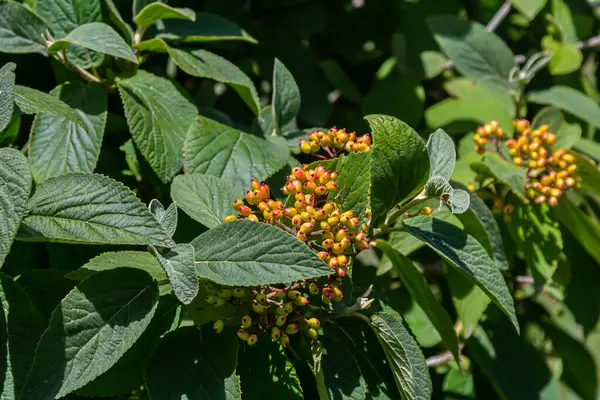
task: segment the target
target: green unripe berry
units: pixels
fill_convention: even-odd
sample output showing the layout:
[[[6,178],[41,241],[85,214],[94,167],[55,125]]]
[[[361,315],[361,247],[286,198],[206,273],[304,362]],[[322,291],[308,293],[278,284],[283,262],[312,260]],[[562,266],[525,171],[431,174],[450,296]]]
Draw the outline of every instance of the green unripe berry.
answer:
[[[283,316],[287,315],[282,305],[282,307],[278,307],[275,311],[275,315],[278,316]]]
[[[273,327],[271,331],[271,337],[272,341],[276,341],[280,339],[281,335],[281,330],[277,327]]]
[[[227,299],[231,297],[232,295],[232,290],[228,289],[222,289],[218,296],[224,299]]]
[[[204,285],[207,293],[210,294],[215,294],[216,292],[216,291],[215,287],[211,284],[207,282],[205,282]]]
[[[252,336],[251,334],[247,340],[247,344],[250,346],[252,346],[257,343],[258,337],[256,334],[252,334]]]
[[[277,293],[275,296],[275,300],[276,299],[280,301],[285,299],[287,295],[286,292],[282,291],[278,292]]]
[[[293,305],[290,303],[285,303],[282,308],[283,308],[283,310],[286,314],[290,314],[293,310]]]
[[[294,300],[300,296],[301,296],[301,293],[299,291],[293,290],[288,292],[287,293],[287,297],[290,299]]]
[[[207,296],[206,295],[205,301],[210,304],[214,304],[216,303],[218,299],[217,296],[211,295]]]
[[[307,298],[300,296],[302,297],[298,297],[294,302],[296,306],[306,306],[309,302]]]
[[[314,295],[318,294],[319,293],[319,289],[316,283],[315,284],[314,282],[309,285],[309,292]]]
[[[250,327],[252,324],[252,319],[249,315],[245,315],[242,319],[242,323],[241,327],[245,329]]]
[[[238,329],[236,332],[237,335],[239,339],[243,341],[247,341],[250,336],[250,334],[243,329]]]
[[[316,317],[315,319],[314,317],[307,320],[307,324],[308,324],[310,328],[317,329],[320,327],[320,322]]]
[[[237,298],[240,298],[244,297],[245,293],[244,289],[240,288],[236,288],[234,289],[233,290],[233,296]]]
[[[217,307],[222,307],[226,305],[227,304],[227,300],[222,298],[218,298],[215,304],[213,304]]]
[[[252,306],[253,311],[258,314],[262,314],[264,311],[265,307],[263,305],[254,303]]]
[[[259,293],[255,298],[256,303],[264,303],[266,297],[264,293]]]
[[[322,302],[325,304],[330,304],[331,302],[331,298],[327,297],[324,293],[321,297]]]
[[[280,341],[281,346],[285,348],[287,348],[288,347],[290,343],[290,339],[289,336],[284,333],[285,334],[282,334]]]
[[[275,319],[276,326],[280,327],[284,325],[286,323],[287,317],[283,315],[280,316]]]
[[[292,335],[297,333],[300,329],[299,325],[296,323],[291,323],[286,326],[285,333],[289,335]]]
[[[310,339],[315,340],[318,338],[318,334],[316,330],[312,328],[309,328],[307,333],[310,338]]]
[[[213,326],[213,327],[216,333],[221,333],[224,327],[224,322],[220,319],[216,321],[215,322]]]

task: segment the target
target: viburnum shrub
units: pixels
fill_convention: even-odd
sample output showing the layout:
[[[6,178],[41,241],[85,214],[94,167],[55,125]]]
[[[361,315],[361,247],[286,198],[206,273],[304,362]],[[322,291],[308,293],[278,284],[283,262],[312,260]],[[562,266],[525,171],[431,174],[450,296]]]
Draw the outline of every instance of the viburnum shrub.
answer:
[[[94,399],[405,399],[597,399],[600,392],[600,222],[600,148],[596,140],[600,122],[597,80],[598,2],[537,1],[281,1],[101,0],[0,0],[0,398],[9,400]]]

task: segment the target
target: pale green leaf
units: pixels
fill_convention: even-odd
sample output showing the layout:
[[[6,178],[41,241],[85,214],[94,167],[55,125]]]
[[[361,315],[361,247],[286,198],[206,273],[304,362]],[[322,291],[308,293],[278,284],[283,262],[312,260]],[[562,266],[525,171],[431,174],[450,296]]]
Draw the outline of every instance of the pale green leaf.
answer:
[[[448,61],[446,57],[441,53],[437,51],[426,50],[420,53],[419,56],[421,63],[423,66],[423,74],[425,79],[432,79],[436,77],[443,72],[446,68]]]
[[[394,375],[395,380],[403,400],[429,400],[432,395],[432,385],[427,366],[423,355],[414,340],[402,324],[402,321],[391,315],[386,313],[376,313],[371,318],[372,327],[382,346]]]
[[[26,209],[25,206],[31,192],[32,182],[31,174],[28,161],[24,155],[17,150],[8,148],[0,148],[0,261],[0,267],[2,266],[12,244]]]
[[[163,182],[168,182],[176,175],[183,165],[182,151],[186,133],[197,117],[197,107],[181,93],[179,87],[172,82],[139,69],[135,75],[118,78],[119,91],[124,104],[129,127],[137,147]]]
[[[171,19],[181,19],[191,21],[195,21],[196,15],[194,11],[188,8],[175,8],[161,2],[154,2],[145,6],[134,18],[135,24],[142,26],[148,26],[160,20]]]
[[[242,193],[235,190],[229,181],[214,176],[201,174],[191,174],[189,175],[179,175],[174,178],[171,187],[171,196],[181,209],[192,218],[208,228],[212,228],[221,224],[226,216],[236,214],[232,206],[232,202],[241,197]]]
[[[548,0],[512,0],[512,3],[517,10],[526,17],[530,21],[534,19],[543,8]]]
[[[460,189],[453,189],[449,197],[447,202],[451,209],[454,214],[461,214],[465,212],[469,209],[470,203],[470,197],[468,192],[464,190]]]
[[[185,173],[201,173],[216,176],[232,182],[237,192],[244,193],[249,187],[250,179],[265,180],[287,164],[290,158],[288,146],[284,139],[265,140],[207,118],[203,118],[191,126],[187,135],[184,148],[185,168]]]
[[[65,277],[71,279],[81,281],[88,278],[98,272],[108,270],[119,268],[134,268],[143,270],[152,276],[152,278],[159,282],[165,281],[167,277],[166,273],[157,260],[153,255],[147,252],[137,251],[121,251],[117,252],[107,252],[95,257],[80,268],[66,274]]]
[[[577,175],[581,178],[581,189],[586,192],[596,195],[600,195],[600,171],[597,165],[584,155],[573,151],[568,152],[573,155],[576,159],[575,163],[578,167]]]
[[[87,126],[86,123],[79,113],[57,98],[49,94],[25,86],[15,85],[15,95],[14,99],[15,103],[19,108],[22,113],[27,114],[45,113],[46,114],[59,115],[84,127]]]
[[[453,303],[459,319],[457,326],[461,329],[458,332],[462,338],[469,338],[473,333],[484,313],[488,307],[491,301],[490,297],[471,280],[453,268],[447,268],[447,280],[452,296]]]
[[[174,293],[183,304],[189,304],[195,298],[198,293],[198,280],[195,269],[194,260],[194,249],[191,244],[180,243],[173,248],[168,250],[164,253],[160,253],[154,248],[155,254],[159,262],[165,270],[172,286]]]
[[[508,81],[511,70],[516,66],[513,53],[507,45],[497,36],[493,32],[488,32],[484,26],[474,21],[463,20],[454,16],[446,15],[429,17],[427,23],[440,47],[453,62],[455,67],[464,75],[473,79],[502,87],[508,90],[514,89],[514,84]]]
[[[321,359],[321,365],[325,386],[330,399],[351,400],[361,400],[366,398],[366,386],[357,362],[354,356],[346,345],[339,340],[326,334],[320,338],[323,351]]]
[[[46,399],[63,396],[83,386],[105,372],[116,363],[140,336],[154,315],[158,301],[158,289],[155,281],[145,272],[134,269],[117,268],[113,270],[100,272],[82,282],[64,298],[54,312],[48,327],[40,339],[35,359],[23,391],[23,398],[32,399]]]
[[[559,29],[560,35],[564,41],[573,43],[578,40],[576,24],[575,19],[573,18],[570,1],[560,0],[551,0],[553,22]]]
[[[330,267],[316,257],[316,253],[292,235],[275,226],[244,220],[239,220],[220,225],[202,234],[190,243],[194,246],[196,270],[197,275],[201,278],[210,280],[223,285],[236,286],[254,286],[290,282],[319,277],[333,273]]]
[[[281,132],[282,128],[293,120],[298,114],[300,110],[301,100],[299,88],[292,74],[280,60],[275,59],[273,74],[273,87],[272,104],[273,120],[276,126],[277,132]]]
[[[464,77],[458,77],[447,81],[443,87],[452,95],[460,99],[464,99],[469,101],[480,102],[493,103],[495,107],[503,106],[508,112],[509,117],[516,117],[516,106],[513,96],[509,93],[493,85],[487,85],[483,82],[477,81]],[[512,133],[512,125],[502,128],[507,130]]]
[[[396,118],[380,115],[373,115],[365,117],[371,126],[373,137],[373,147],[371,153],[371,191],[372,223],[375,227],[384,217],[387,212],[397,204],[410,198],[421,190],[427,181],[430,168],[426,145],[419,135],[410,127]]]
[[[565,43],[554,40],[551,36],[545,36],[542,40],[542,47],[553,55],[552,56],[548,65],[551,75],[564,75],[572,73],[580,69],[583,61],[583,55],[581,51],[575,43]]]
[[[427,149],[429,156],[430,166],[429,177],[438,176],[442,177],[448,180],[450,179],[454,170],[456,159],[456,152],[453,140],[442,129],[438,129],[429,136],[427,143]]]
[[[160,223],[165,230],[171,238],[175,233],[178,222],[177,204],[174,201],[166,210],[164,207],[157,199],[152,199],[148,206],[149,210],[155,217]]]
[[[47,114],[38,114],[33,122],[29,147],[32,173],[35,181],[39,183],[52,177],[74,172],[92,173],[95,168],[100,152],[107,116],[107,95],[105,89],[94,83],[85,84],[76,80],[60,85],[49,93],[74,109],[85,122],[84,126],[78,125],[62,116]]]
[[[99,243],[156,245],[170,247],[174,244],[161,225],[141,202],[134,193],[121,183],[102,175],[75,173],[52,178],[37,186],[33,195],[27,203],[27,215],[22,222],[32,233],[36,239],[74,243]]]
[[[71,44],[79,46],[102,53],[127,60],[137,64],[138,62],[137,58],[131,49],[120,35],[110,26],[100,22],[91,22],[77,27],[63,38],[52,43],[48,48],[48,53],[56,53],[66,48]]]
[[[423,241],[467,277],[476,283],[509,318],[518,331],[519,327],[512,297],[500,271],[495,265],[493,260],[489,257],[486,251],[476,239],[454,225],[435,218],[423,216],[403,220],[404,229],[413,235]]]
[[[596,262],[600,263],[600,226],[590,218],[576,206],[569,196],[562,197],[558,204],[554,209],[553,214],[556,219],[574,236],[585,250],[593,257]]]
[[[483,163],[496,178],[510,186],[510,187],[515,194],[525,201],[527,201],[525,190],[525,182],[527,170],[524,168],[518,166],[511,162],[504,159],[497,153],[489,153],[483,158]]]
[[[421,307],[438,332],[448,350],[452,353],[457,361],[459,361],[460,353],[458,339],[454,330],[453,322],[446,311],[435,297],[421,273],[410,259],[390,246],[386,241],[377,240],[376,247],[382,250],[390,260],[396,273],[401,281],[408,290],[411,296]]]
[[[46,48],[44,40],[41,35],[46,32],[48,28],[41,18],[32,12],[28,8],[17,2],[11,0],[0,2],[0,52],[9,53],[37,53],[46,54]]]
[[[7,128],[13,116],[14,106],[15,78],[14,71],[17,65],[13,63],[6,63],[0,70],[0,132]]]
[[[371,172],[371,152],[363,152],[361,153],[352,153],[340,160],[337,167],[339,175],[336,182],[342,194],[341,207],[343,211],[354,210],[356,216],[362,219],[366,210],[369,206],[369,192]]]
[[[214,333],[211,326],[206,328],[186,327],[178,329],[166,335],[158,346],[148,364],[145,375],[148,391],[152,399],[208,399],[241,400],[241,392],[239,378],[236,373],[238,341],[230,331],[225,331],[219,334]],[[169,368],[165,369],[168,364]]]
[[[576,142],[572,147],[578,152],[586,155],[595,161],[600,163],[600,143],[596,142],[592,140],[583,138]]]
[[[592,99],[581,92],[569,87],[563,86],[552,86],[551,88],[529,93],[527,97],[529,101],[539,104],[551,105],[569,113],[593,125],[597,128],[600,128],[600,105]]]

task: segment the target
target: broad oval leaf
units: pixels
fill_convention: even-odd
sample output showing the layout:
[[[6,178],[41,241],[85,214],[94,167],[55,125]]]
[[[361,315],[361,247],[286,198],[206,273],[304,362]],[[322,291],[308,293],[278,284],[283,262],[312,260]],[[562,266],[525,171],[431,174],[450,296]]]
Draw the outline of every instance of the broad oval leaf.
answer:
[[[376,227],[390,209],[399,203],[408,199],[421,190],[427,181],[430,168],[426,145],[419,135],[410,127],[398,119],[382,115],[371,115],[366,117],[371,127],[373,136],[373,145],[371,153],[371,192],[372,224]]]
[[[251,179],[265,180],[287,164],[290,158],[289,149],[284,139],[276,138],[268,141],[207,118],[203,118],[190,127],[184,146],[185,173],[201,173],[216,176],[231,181],[238,192],[244,193],[247,189]]]
[[[542,38],[542,46],[546,51],[552,55],[548,65],[548,69],[552,75],[566,75],[574,72],[580,69],[583,61],[583,54],[579,47],[574,43],[564,42],[556,40],[550,36],[546,36]]]
[[[14,239],[26,209],[26,203],[30,195],[32,184],[31,174],[28,161],[24,155],[17,150],[9,148],[0,148],[0,256],[0,267],[2,266]]]
[[[429,177],[439,176],[449,180],[453,173],[456,160],[456,152],[453,140],[449,137],[443,129],[438,129],[429,136],[427,143],[427,149],[429,156],[430,166]]]
[[[410,259],[396,250],[388,243],[379,239],[376,243],[376,247],[382,250],[390,260],[396,273],[413,298],[421,307],[440,335],[449,351],[453,354],[458,363],[460,359],[459,341],[455,332],[453,323],[448,314],[434,295],[429,287],[422,274],[412,262]]]
[[[600,128],[600,105],[592,99],[581,92],[569,87],[563,86],[552,86],[551,88],[543,90],[532,92],[527,95],[528,100],[534,103],[546,105],[551,105],[569,113],[593,125],[597,128]]]
[[[45,399],[64,396],[83,386],[112,367],[136,341],[148,325],[154,314],[158,303],[158,290],[156,282],[145,272],[134,269],[120,268],[95,274],[81,283],[65,297],[54,311],[48,327],[41,337],[35,359],[23,391],[23,398],[32,399]]]
[[[179,88],[172,82],[139,69],[135,75],[120,77],[118,81],[119,91],[125,107],[127,122],[135,142],[140,151],[163,182],[169,182],[183,166],[182,150],[187,130],[196,119],[197,109],[193,103],[180,93]]]
[[[525,189],[526,176],[527,170],[524,168],[518,166],[511,162],[504,159],[497,153],[488,153],[483,159],[483,163],[496,178],[510,186],[513,192],[524,201],[527,202],[528,200],[526,196]]]
[[[326,276],[332,273],[332,269],[322,261],[318,259],[315,252],[292,235],[272,225],[244,220],[239,220],[220,225],[202,234],[190,243],[194,246],[196,270],[198,277],[213,281],[219,284],[231,286],[255,286],[290,282]]]
[[[321,366],[325,386],[330,399],[353,400],[360,400],[366,398],[366,385],[356,360],[354,356],[346,345],[336,338],[326,334],[319,339],[322,345],[323,352],[321,358]]]
[[[23,114],[31,114],[42,113],[62,116],[69,120],[74,122],[85,128],[86,124],[80,114],[65,103],[53,96],[35,89],[19,85],[15,85],[15,95],[14,99],[15,103]]]
[[[211,175],[197,174],[191,174],[187,175],[179,175],[174,178],[171,187],[171,196],[181,209],[192,218],[208,228],[213,228],[221,224],[226,216],[234,214],[234,210],[232,206],[232,202],[241,197],[242,192],[235,189],[228,180],[222,179]]]
[[[48,28],[41,18],[40,18],[26,7],[21,4],[14,1],[4,1],[0,3],[0,52],[7,53],[40,53],[46,56],[46,48],[44,40],[41,35],[46,32]]]
[[[174,248],[167,250],[163,255],[154,248],[155,255],[167,274],[169,280],[173,288],[174,293],[183,304],[189,304],[195,298],[198,293],[198,278],[196,274],[194,260],[194,249],[192,245],[184,243],[179,243]]]
[[[371,325],[385,353],[392,371],[402,398],[406,400],[429,400],[432,395],[432,385],[427,366],[424,358],[418,346],[410,334],[404,327],[399,319],[387,313],[376,313],[371,318]]]
[[[424,216],[420,216],[403,220],[403,226],[406,231],[423,241],[467,277],[476,283],[509,318],[518,331],[519,326],[516,316],[513,299],[499,269],[495,266],[493,261],[488,255],[486,251],[476,239],[454,225],[435,218]]]
[[[492,103],[496,106],[493,108],[502,108],[503,114],[506,110],[509,117],[516,117],[516,108],[513,96],[501,88],[492,85],[488,85],[483,82],[474,80],[466,77],[458,77],[447,81],[444,85],[444,89],[452,95],[460,99],[467,100],[473,102]],[[505,127],[502,126],[505,133],[512,134],[512,123]],[[493,120],[489,119],[486,122]]]
[[[339,175],[336,181],[342,194],[341,208],[345,211],[350,210],[354,210],[356,216],[362,219],[364,217],[366,210],[369,206],[369,195],[371,176],[371,152],[363,152],[361,153],[350,153],[348,156],[341,159],[337,166],[337,171]]]
[[[208,399],[241,400],[240,382],[236,372],[238,345],[238,341],[229,330],[217,334],[209,327],[199,329],[195,327],[183,327],[166,335],[156,349],[147,366],[146,375],[147,388],[151,397],[155,399]],[[165,370],[165,364],[170,367]]]
[[[50,179],[37,186],[33,195],[27,203],[27,216],[22,220],[35,239],[76,243],[101,243],[154,245],[170,247],[175,245],[160,224],[136,196],[135,194],[121,183],[102,175],[73,173]]]
[[[161,2],[154,2],[145,6],[134,18],[135,24],[142,26],[147,26],[151,25],[157,21],[167,19],[180,19],[194,21],[196,17],[195,12],[188,8],[175,8]]]
[[[301,100],[299,88],[292,74],[280,60],[275,59],[273,74],[273,85],[272,106],[273,118],[278,133],[297,116],[300,110]]]
[[[428,17],[427,22],[436,40],[442,49],[462,74],[473,79],[496,85],[508,89],[513,89],[513,84],[508,81],[511,70],[516,66],[513,53],[501,39],[493,33],[487,31],[485,27],[476,22],[463,20],[453,15]]]
[[[2,132],[9,124],[13,116],[14,106],[15,76],[14,71],[17,65],[13,63],[6,63],[0,70],[0,132]]]
[[[29,149],[32,173],[35,181],[39,183],[49,178],[73,172],[80,172],[91,173],[95,168],[100,152],[107,116],[107,95],[105,89],[94,83],[83,84],[77,81],[61,84],[49,93],[64,102],[75,110],[85,122],[85,126],[78,125],[62,116],[47,114],[37,114],[32,126]]]
[[[138,63],[137,58],[129,46],[121,36],[110,26],[101,22],[91,22],[77,27],[62,39],[54,41],[48,48],[48,53],[56,53],[66,48],[71,44],[79,46],[95,51],[130,61],[136,64]]]
[[[93,258],[87,263],[78,269],[70,272],[65,275],[66,278],[81,281],[86,279],[98,272],[120,268],[131,268],[140,269],[145,271],[152,276],[152,278],[159,282],[167,280],[167,276],[164,270],[156,258],[151,254],[147,252],[137,251],[120,251],[118,252],[109,252],[103,253],[98,256]]]
[[[548,106],[541,109],[533,118],[531,125],[532,127],[537,129],[544,125],[548,125],[551,132],[558,132],[558,131],[565,121],[563,113],[557,108],[550,106]]]

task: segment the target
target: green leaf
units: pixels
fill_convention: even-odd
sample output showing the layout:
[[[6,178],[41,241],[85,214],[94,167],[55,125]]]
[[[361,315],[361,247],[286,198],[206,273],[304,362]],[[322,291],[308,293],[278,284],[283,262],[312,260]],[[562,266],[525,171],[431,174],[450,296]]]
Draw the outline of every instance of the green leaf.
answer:
[[[242,192],[237,192],[228,180],[218,178],[210,175],[198,174],[192,174],[188,175],[178,175],[174,179],[171,186],[171,196],[181,209],[192,218],[208,228],[212,228],[221,224],[226,216],[234,214],[234,210],[232,206],[232,202],[241,197]]]
[[[483,163],[497,179],[509,185],[513,192],[523,200],[528,202],[525,191],[525,180],[527,171],[526,169],[504,159],[497,153],[488,153],[483,159]]]
[[[420,53],[419,56],[420,61],[423,66],[423,77],[428,80],[436,77],[446,70],[448,60],[441,52],[427,50]]]
[[[125,38],[126,42],[131,45],[134,41],[134,32],[130,25],[124,20],[119,11],[117,7],[112,0],[104,0],[108,13],[109,18],[113,25],[117,27]]]
[[[156,173],[163,182],[168,182],[176,175],[183,165],[182,151],[186,133],[197,117],[197,107],[181,93],[179,87],[172,82],[139,69],[135,75],[122,77],[117,80],[120,94],[124,104],[128,124],[136,145]]]
[[[243,396],[244,400],[261,400],[265,398],[265,393],[274,398],[296,400],[304,399],[301,385],[294,367],[286,355],[284,350],[279,343],[271,341],[263,337],[254,346],[244,346],[240,349],[238,364],[236,371],[240,377]],[[261,379],[256,378],[261,375]]]
[[[513,53],[505,43],[500,38],[477,22],[462,20],[454,16],[447,15],[428,17],[427,23],[437,42],[446,55],[451,59],[457,69],[464,75],[473,79],[502,87],[508,90],[514,89],[514,84],[508,81],[511,70],[516,66]]]
[[[145,6],[134,18],[135,25],[144,26],[148,26],[160,20],[171,19],[181,19],[191,21],[195,21],[196,15],[194,11],[188,8],[175,8],[161,2],[154,2]]]
[[[149,363],[145,374],[148,392],[153,399],[194,399],[199,398],[233,400],[241,400],[241,392],[239,379],[235,372],[237,361],[238,341],[230,331],[225,331],[219,334],[213,332],[212,327],[208,327],[199,329],[195,327],[183,327],[166,335],[155,351]],[[165,364],[170,367],[165,370]]]
[[[195,21],[175,20],[165,20],[161,26],[154,29],[149,33],[169,41],[188,42],[200,42],[223,41],[235,40],[244,41],[255,44],[258,42],[244,30],[236,24],[224,18],[212,13],[196,13]]]
[[[341,95],[347,99],[356,103],[360,103],[362,101],[362,97],[357,87],[350,77],[346,73],[339,63],[332,59],[319,62],[319,66],[323,71],[329,81],[336,89],[340,91]]]
[[[272,104],[273,120],[276,126],[278,134],[283,127],[292,121],[298,114],[300,110],[301,100],[299,88],[293,76],[283,63],[279,60],[275,58],[273,74],[273,87]]]
[[[21,121],[21,113],[17,111],[17,112],[13,114],[8,126],[2,131],[0,131],[0,147],[5,147],[9,146],[15,142],[17,138],[20,131]]]
[[[376,313],[371,318],[372,327],[379,340],[388,360],[402,398],[405,400],[429,400],[432,395],[432,386],[429,374],[425,360],[419,348],[412,337],[404,327],[399,319],[387,313]]]
[[[457,326],[461,329],[457,331],[463,339],[469,338],[479,324],[481,318],[488,307],[491,301],[490,297],[471,280],[453,268],[448,268],[446,273],[448,283],[452,296],[453,303],[459,319]]]
[[[572,123],[564,122],[556,133],[557,135],[557,139],[553,146],[555,148],[571,149],[575,143],[580,142],[582,135],[582,129],[579,123]]]
[[[198,293],[198,280],[195,269],[194,260],[194,248],[189,244],[180,243],[173,248],[168,250],[163,254],[159,253],[154,247],[155,254],[159,262],[165,270],[172,286],[174,293],[183,304],[189,304],[195,298]]]
[[[512,0],[512,3],[515,8],[530,21],[534,19],[543,8],[548,0]]]
[[[149,204],[148,209],[155,217],[171,238],[174,235],[177,228],[178,220],[177,204],[174,202],[165,210],[164,206],[156,199],[153,199]]]
[[[362,219],[369,204],[369,189],[371,174],[371,152],[362,153],[352,153],[340,160],[337,169],[339,175],[336,181],[342,194],[341,207],[343,211],[354,210],[356,216]]]
[[[563,0],[551,0],[553,23],[558,28],[560,35],[565,42],[570,42],[574,43],[578,40],[576,24],[571,11],[571,5]]]
[[[190,243],[194,246],[196,269],[197,275],[201,278],[210,280],[220,284],[231,286],[255,286],[290,282],[325,276],[331,274],[331,268],[316,257],[316,253],[305,244],[281,229],[271,225],[244,220],[239,220],[220,225],[202,234]]]
[[[394,270],[411,295],[424,311],[438,332],[448,350],[454,355],[455,359],[459,362],[460,358],[459,342],[454,329],[453,323],[448,314],[433,294],[423,276],[410,259],[393,248],[385,241],[377,240],[376,247],[382,250],[387,257],[391,260]]]
[[[46,49],[45,42],[41,35],[46,32],[48,28],[42,20],[28,8],[14,1],[4,1],[0,3],[0,52],[9,53],[40,53],[46,56]]]
[[[6,63],[0,70],[0,95],[1,93],[0,102],[0,132],[7,128],[13,116],[14,106],[15,76],[14,71],[17,65],[13,63]]]
[[[265,180],[287,164],[290,158],[288,146],[284,139],[265,140],[207,118],[202,118],[202,120],[192,125],[187,135],[184,147],[185,173],[201,173],[216,176],[232,182],[237,192],[244,193],[248,188],[251,179]]]
[[[138,63],[137,58],[131,49],[120,35],[110,26],[100,22],[91,22],[77,27],[62,39],[54,41],[48,48],[48,53],[56,53],[66,48],[71,44],[76,45],[92,50],[130,61],[136,64]]]
[[[574,155],[576,159],[575,163],[578,167],[577,173],[582,180],[581,185],[582,190],[595,195],[600,195],[600,171],[597,166],[589,159],[585,156],[574,151],[570,151],[570,154]]]
[[[39,313],[24,290],[8,276],[0,273],[0,299],[2,306],[0,324],[0,341],[3,373],[0,379],[2,386],[0,393],[3,399],[19,399],[24,384],[30,367],[34,359],[37,343],[44,329],[44,323]]]
[[[75,286],[76,282],[65,277],[64,270],[54,269],[28,269],[19,275],[17,282],[28,295],[35,308],[39,311],[43,319],[45,326],[50,319],[53,311],[60,302]]]
[[[516,316],[513,300],[501,273],[485,250],[476,239],[454,225],[434,218],[423,216],[403,220],[404,229],[424,242],[460,271],[464,275],[476,283],[501,309],[509,318],[518,331],[519,326]]]
[[[27,214],[22,223],[34,233],[36,239],[73,243],[101,243],[154,245],[170,247],[174,244],[160,224],[136,196],[136,195],[121,183],[102,175],[75,173],[52,178],[37,186],[33,195],[27,203]]]
[[[573,148],[578,152],[586,155],[592,159],[596,162],[600,162],[600,144],[592,140],[588,139],[582,138],[573,145]]]
[[[456,153],[454,143],[444,130],[438,129],[429,136],[427,143],[427,149],[429,157],[430,165],[429,177],[439,176],[449,180],[453,173],[456,160]]]
[[[600,106],[594,100],[582,93],[572,88],[564,86],[552,86],[551,88],[544,90],[537,91],[529,93],[527,97],[530,102],[546,105],[551,105],[569,113],[591,124],[597,128],[600,128]]]
[[[325,386],[330,399],[355,400],[366,399],[366,386],[360,370],[356,360],[346,345],[336,338],[325,335],[320,338],[323,350],[321,362]]]
[[[190,75],[210,79],[228,84],[235,90],[254,113],[258,115],[260,108],[260,100],[257,92],[252,80],[235,65],[229,61],[215,54],[202,49],[179,49],[171,47],[166,47],[173,60],[183,71]]]
[[[100,85],[93,83],[84,84],[78,81],[61,84],[49,93],[74,109],[85,122],[85,126],[78,125],[62,116],[47,114],[38,114],[33,122],[30,140],[29,151],[32,172],[34,179],[37,183],[44,181],[49,178],[74,172],[92,173],[95,168],[100,152],[107,116],[107,93]]]
[[[531,124],[533,128],[537,129],[544,125],[549,125],[551,132],[558,132],[558,131],[565,121],[564,116],[560,110],[554,107],[549,106],[541,109],[534,117]]]
[[[45,93],[25,86],[15,85],[15,95],[14,99],[15,103],[23,114],[33,114],[40,113],[58,115],[76,123],[83,127],[87,127],[86,123],[79,113],[63,102],[54,96]]]
[[[563,246],[561,233],[557,223],[549,215],[550,211],[547,205],[540,206],[531,204],[527,205],[518,202],[515,206],[512,216],[512,220],[509,226],[515,238],[515,242],[523,249],[523,254],[528,266],[532,271],[536,286],[542,288],[552,277],[558,265]]]
[[[412,197],[422,189],[427,180],[430,167],[426,146],[420,136],[410,127],[401,121],[392,117],[380,115],[371,115],[366,117],[371,127],[373,136],[373,147],[371,153],[371,191],[372,225],[377,226],[392,207]]]
[[[2,266],[13,242],[23,215],[25,214],[26,208],[25,206],[31,192],[32,182],[31,174],[28,161],[24,155],[17,150],[9,148],[0,148],[0,256],[0,267]]]
[[[461,371],[456,369],[452,369],[445,375],[442,389],[447,398],[454,399],[456,398],[461,399],[475,399],[475,388],[474,379],[472,373],[467,371]]]
[[[469,101],[484,102],[494,103],[494,107],[504,107],[508,112],[508,116],[512,117],[516,116],[516,108],[513,96],[509,93],[495,86],[475,81],[471,79],[463,77],[458,77],[445,82],[444,87],[452,96]],[[508,129],[512,134],[512,124],[502,129]]]
[[[567,195],[560,199],[558,205],[554,208],[553,213],[554,217],[574,236],[585,250],[593,257],[596,262],[600,263],[600,226],[590,218],[574,204],[570,196]]]
[[[552,56],[548,65],[551,75],[566,75],[574,72],[580,69],[583,61],[583,55],[581,51],[575,43],[565,43],[554,40],[551,36],[546,36],[542,38],[542,47],[553,55]]]
[[[156,284],[147,273],[134,269],[118,269],[100,272],[81,283],[63,299],[52,315],[49,326],[41,337],[35,359],[23,391],[23,398],[34,398],[45,399],[64,396],[83,386],[112,367],[119,359],[137,340],[148,325],[154,314],[158,303],[158,289]],[[70,323],[64,324],[64,320]]]
[[[167,280],[167,276],[164,270],[156,258],[151,254],[147,252],[135,251],[121,251],[119,252],[107,252],[95,257],[80,268],[66,274],[65,277],[75,280],[82,281],[99,272],[119,268],[134,268],[146,271],[154,279],[159,282]]]

